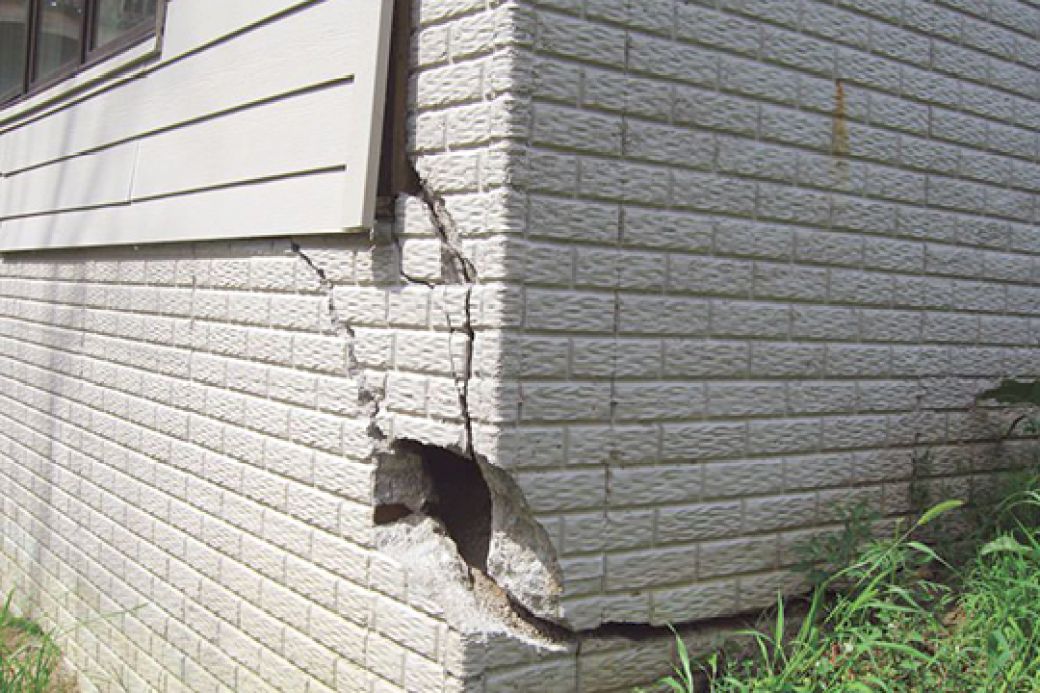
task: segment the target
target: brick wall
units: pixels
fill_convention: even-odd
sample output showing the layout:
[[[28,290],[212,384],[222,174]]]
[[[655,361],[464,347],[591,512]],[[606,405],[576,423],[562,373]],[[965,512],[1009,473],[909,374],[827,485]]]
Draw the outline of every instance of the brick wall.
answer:
[[[482,450],[485,421],[494,421],[480,377],[472,377],[471,416],[463,409],[472,331],[493,332],[502,312],[496,290],[443,277],[440,238],[421,199],[401,198],[395,223],[368,234],[7,254],[0,261],[0,591],[15,590],[15,605],[63,632],[60,642],[86,690],[289,691],[460,690],[470,674],[463,635],[446,624],[442,605],[411,584],[404,565],[375,545],[372,505],[376,458],[399,437],[466,450],[470,430]],[[477,5],[426,1],[412,51],[427,119],[463,107],[473,117],[492,108],[483,85],[493,80],[500,16]],[[480,177],[469,175],[484,158],[491,131],[471,136],[469,155],[447,154],[444,141],[428,154],[435,170],[460,172],[455,182],[433,176],[456,216],[493,214],[496,184],[487,163]],[[429,51],[453,38],[450,68]],[[436,126],[421,123],[413,136],[433,140]]]
[[[0,572],[4,589],[16,588],[18,600],[33,600],[50,622],[73,630],[61,641],[73,662],[97,687],[175,690],[366,690],[375,680],[402,683],[404,674],[435,691],[455,646],[444,625],[402,592],[400,570],[371,551],[371,458],[375,441],[368,431],[377,403],[408,378],[432,390],[452,387],[446,351],[431,347],[423,362],[410,363],[394,343],[415,329],[417,340],[443,338],[442,321],[411,305],[431,298],[435,289],[406,302],[407,292],[391,277],[395,251],[359,237],[302,240],[299,253],[286,241],[188,245],[5,256],[0,283],[0,470],[3,548]],[[459,426],[448,407],[436,427]]]
[[[514,173],[525,233],[513,252],[524,259],[523,320],[507,360],[517,381],[518,426],[510,432],[516,476],[556,541],[565,576],[564,615],[578,628],[614,621],[662,624],[762,607],[791,582],[792,546],[834,523],[842,506],[861,501],[889,517],[909,510],[912,490],[969,497],[991,483],[979,475],[1014,462],[1019,446],[997,444],[1003,415],[975,408],[974,395],[1002,375],[1036,376],[1038,366],[1040,165],[1040,8],[1030,2],[678,0],[534,0],[525,16],[533,39],[517,59],[517,91],[526,94],[525,143]],[[911,463],[927,448],[929,464]]]
[[[1001,375],[1037,375],[1040,148],[1040,8],[1024,2],[681,0],[413,0],[409,149],[423,185],[400,198],[395,223],[372,234],[7,255],[0,264],[0,588],[16,587],[25,608],[70,630],[64,648],[89,687],[176,690],[622,691],[667,670],[672,635],[663,626],[758,609],[802,584],[790,571],[793,545],[836,527],[841,508],[860,500],[892,518],[908,511],[914,494],[973,496],[992,484],[990,473],[1022,458],[1023,445],[997,442],[1004,413],[974,407],[974,394]],[[375,523],[386,461],[398,461],[400,440],[477,457],[505,535],[514,523],[523,541],[489,549],[544,568],[556,582],[538,616],[556,635],[538,638],[457,573],[467,571],[435,517]],[[712,633],[689,626],[688,642],[706,648]]]

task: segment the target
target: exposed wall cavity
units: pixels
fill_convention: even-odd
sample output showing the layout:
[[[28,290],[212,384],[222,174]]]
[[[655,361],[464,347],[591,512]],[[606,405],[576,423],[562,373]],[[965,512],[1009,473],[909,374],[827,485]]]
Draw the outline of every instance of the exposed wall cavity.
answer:
[[[500,612],[509,611],[506,620],[538,618],[563,626],[559,613],[559,599],[562,589],[560,572],[549,536],[533,517],[518,487],[507,474],[484,461],[471,459],[444,448],[407,441],[395,443],[390,452],[379,457],[375,482],[374,523],[385,527],[405,523],[412,528],[425,526],[422,531],[429,533],[429,524],[453,542],[454,551],[467,567],[469,587],[481,591],[486,606],[497,601],[492,610]],[[384,534],[384,544],[400,543],[399,532]]]
[[[476,569],[487,572],[490,540],[492,533],[492,503],[490,490],[478,466],[469,460],[441,448],[426,447],[422,455],[422,467],[432,482],[434,498],[428,509],[428,514],[441,520],[465,562]]]

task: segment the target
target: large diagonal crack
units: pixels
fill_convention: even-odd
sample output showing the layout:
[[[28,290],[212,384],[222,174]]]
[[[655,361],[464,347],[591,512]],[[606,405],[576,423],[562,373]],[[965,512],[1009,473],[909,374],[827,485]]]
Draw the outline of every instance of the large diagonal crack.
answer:
[[[378,488],[373,521],[386,528],[398,527],[406,533],[421,533],[420,526],[433,527],[433,532],[444,534],[454,548],[453,558],[440,553],[444,571],[461,570],[481,614],[468,613],[467,620],[481,631],[494,621],[516,635],[551,646],[580,649],[585,641],[601,638],[648,639],[674,637],[669,627],[640,623],[607,622],[594,627],[576,629],[548,615],[555,607],[537,613],[532,607],[529,594],[522,600],[517,598],[516,585],[489,564],[494,555],[486,545],[475,563],[469,546],[458,536],[460,523],[442,520],[441,511],[411,500],[380,498]],[[455,343],[449,340],[451,371],[457,388],[466,440],[462,456],[480,469],[492,495],[491,511],[500,513],[493,521],[498,538],[515,532],[501,532],[504,515],[509,523],[521,522],[527,532],[539,530],[527,509],[506,502],[509,498],[523,506],[522,495],[504,472],[480,458],[476,451],[470,407],[470,383],[472,378],[475,335],[472,312],[472,293],[480,278],[475,266],[458,245],[458,228],[443,198],[431,188],[428,182],[416,175],[414,189],[409,192],[423,204],[441,248],[443,285],[408,275],[404,269],[402,240],[391,230],[400,263],[399,276],[410,283],[435,288],[442,286],[465,286],[461,324],[452,310],[453,305],[446,295],[443,306],[449,333],[466,337],[461,369],[456,367]],[[389,442],[376,425],[383,394],[365,385],[365,372],[355,350],[356,331],[337,309],[335,297],[336,282],[293,240],[292,251],[314,272],[326,296],[328,310],[334,329],[347,340],[348,372],[358,379],[361,400],[370,402],[371,433],[380,440],[385,460],[397,457],[396,443]],[[748,625],[747,617],[736,617],[693,621],[673,626],[682,634],[717,630],[731,630]],[[547,543],[535,551],[545,561],[550,575],[559,569]],[[529,537],[513,544],[521,549],[534,550]],[[466,499],[455,498],[453,504],[463,503]],[[423,553],[423,560],[430,560],[430,553]]]
[[[309,268],[313,271],[326,298],[326,307],[333,329],[345,339],[347,354],[347,374],[357,382],[359,403],[368,407],[369,433],[376,442],[383,441],[386,437],[379,426],[378,421],[382,405],[382,393],[368,386],[365,370],[357,355],[356,342],[357,335],[351,324],[342,317],[336,306],[335,292],[336,286],[322,267],[318,266],[296,240],[290,239],[291,250]]]
[[[433,577],[455,605],[453,623],[467,632],[488,634],[499,631],[551,648],[580,652],[585,643],[601,639],[654,640],[671,641],[677,631],[689,643],[704,642],[706,635],[716,639],[752,625],[754,614],[697,620],[665,626],[646,623],[609,622],[588,628],[573,628],[553,615],[558,588],[544,590],[541,596],[553,597],[536,612],[537,599],[532,603],[532,589],[521,600],[516,583],[501,564],[496,570],[494,551],[487,545],[475,560],[466,540],[459,537],[459,522],[444,522],[440,510],[424,505],[422,493],[414,498],[381,498],[377,482],[373,521],[389,532],[380,541],[382,549],[396,554],[406,563],[423,563],[426,578]],[[433,191],[426,181],[419,179],[413,195],[423,203],[441,246],[443,275],[450,285],[465,285],[462,323],[458,323],[446,296],[443,304],[449,334],[466,336],[461,372],[456,369],[453,343],[449,341],[451,372],[457,387],[466,440],[462,456],[477,467],[490,491],[494,540],[512,542],[513,549],[536,554],[552,581],[560,578],[550,542],[531,540],[530,534],[542,531],[523,501],[522,494],[505,472],[484,460],[476,453],[469,399],[473,365],[475,330],[471,313],[472,293],[480,278],[474,265],[458,246],[458,229],[442,197]],[[359,401],[369,404],[369,431],[381,451],[376,456],[384,461],[398,458],[397,442],[389,441],[378,425],[383,392],[366,384],[366,372],[357,354],[355,330],[336,307],[335,283],[295,240],[291,240],[291,250],[315,275],[324,294],[332,326],[346,341],[349,374],[358,381]],[[392,232],[402,266],[398,275],[410,283],[436,288],[437,284],[407,275],[404,270],[401,239]],[[516,553],[503,552],[498,561],[516,559]],[[452,503],[464,503],[466,498],[455,498]],[[450,575],[462,576],[462,583]]]
[[[329,278],[327,272],[316,264],[303,250],[298,242],[291,240],[290,242],[292,251],[314,272],[326,297],[328,314],[335,330],[346,338],[348,351],[348,373],[355,378],[361,373],[361,367],[356,354],[355,345],[356,335],[351,325],[340,317],[336,307],[334,291],[336,287],[334,282]]]
[[[408,192],[423,203],[441,247],[442,273],[447,285],[464,285],[461,325],[453,314],[451,301],[446,293],[442,303],[449,334],[449,367],[457,391],[465,441],[464,452],[469,459],[476,460],[473,418],[470,405],[470,384],[472,379],[475,338],[472,311],[473,286],[479,281],[477,270],[458,245],[458,230],[444,200],[413,168],[412,185]],[[294,239],[290,239],[291,249],[314,273],[326,297],[328,313],[334,329],[346,339],[348,354],[348,373],[358,381],[361,403],[370,403],[370,432],[381,442],[386,438],[376,422],[381,409],[382,394],[365,384],[365,372],[357,356],[355,345],[356,335],[352,325],[341,316],[336,306],[335,292],[336,286],[326,271],[315,262]],[[391,237],[398,251],[399,275],[410,283],[436,288],[437,284],[410,276],[404,269],[402,243],[397,233],[391,227]],[[465,337],[460,369],[456,364],[456,334]]]

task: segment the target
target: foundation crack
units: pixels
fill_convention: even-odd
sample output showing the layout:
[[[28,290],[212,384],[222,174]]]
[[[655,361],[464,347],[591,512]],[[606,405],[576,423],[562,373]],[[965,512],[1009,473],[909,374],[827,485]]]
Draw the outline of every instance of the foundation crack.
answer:
[[[449,360],[453,378],[456,384],[465,435],[465,454],[469,459],[477,461],[473,431],[473,421],[470,408],[470,384],[472,376],[475,339],[471,303],[474,286],[479,283],[479,276],[475,266],[458,245],[458,228],[442,196],[432,189],[428,181],[420,176],[413,164],[411,178],[412,188],[409,192],[421,201],[426,209],[434,231],[441,245],[442,266],[446,280],[450,284],[466,286],[463,309],[463,322],[457,326],[453,320],[449,303],[444,301],[444,311],[449,333]],[[466,338],[460,374],[455,364],[453,341],[450,337],[459,333]],[[410,281],[434,286],[428,282],[414,280],[405,274],[402,267],[401,275]],[[401,250],[400,238],[394,234],[395,242]]]
[[[373,522],[378,526],[377,543],[387,554],[414,568],[416,578],[445,609],[448,620],[463,631],[479,634],[504,632],[554,648],[580,649],[585,641],[615,637],[635,641],[657,638],[672,639],[673,631],[664,624],[610,622],[584,629],[572,627],[561,613],[562,574],[552,541],[527,506],[520,488],[507,472],[482,459],[475,449],[470,401],[475,331],[472,310],[473,291],[480,281],[476,267],[460,248],[458,228],[442,197],[416,172],[406,192],[423,204],[441,248],[442,284],[409,276],[404,269],[404,244],[396,229],[391,230],[403,280],[430,288],[464,286],[461,322],[448,299],[443,302],[449,335],[465,336],[466,348],[459,366],[450,340],[452,374],[457,387],[466,438],[464,450],[440,448],[417,441],[395,439],[377,459]],[[750,625],[746,616],[672,624],[684,634],[725,627],[736,629]]]
[[[368,417],[369,421],[368,433],[375,441],[383,442],[386,437],[378,425],[378,419],[381,412],[382,393],[368,386],[366,380],[366,373],[357,355],[356,346],[356,333],[351,324],[341,317],[336,305],[335,294],[336,284],[329,277],[327,272],[308,255],[297,241],[290,239],[290,249],[309,268],[314,272],[326,297],[326,307],[332,326],[337,333],[345,339],[347,350],[347,373],[358,382],[358,395],[359,403],[369,405]]]
[[[472,376],[472,367],[474,348],[475,332],[472,326],[471,301],[473,286],[469,284],[464,297],[464,321],[460,331],[466,335],[466,345],[463,362],[463,372],[461,380],[455,372],[454,358],[452,362],[453,377],[459,385],[459,400],[466,436],[466,454],[472,460],[476,460],[476,456],[472,417],[469,405],[469,389]],[[450,312],[446,310],[449,332],[455,334],[455,329],[451,323]]]
[[[415,193],[427,209],[436,234],[441,242],[443,251],[448,260],[448,265],[451,269],[448,279],[454,283],[474,284],[478,282],[477,272],[475,267],[458,246],[458,230],[442,196],[432,190],[427,180],[416,174],[417,183]]]
[[[326,296],[327,306],[331,322],[336,330],[353,340],[356,336],[351,324],[340,318],[336,308],[334,292],[336,287],[334,282],[329,279],[325,270],[318,266],[303,250],[299,243],[290,240],[292,251],[315,273]],[[360,366],[352,349],[350,350],[349,367],[358,370]]]
[[[580,650],[584,642],[618,638],[634,642],[673,637],[673,628],[698,643],[706,633],[747,629],[757,614],[694,620],[667,625],[638,622],[608,622],[588,628],[574,628],[559,617],[561,578],[553,548],[521,497],[504,472],[483,461],[473,462],[446,448],[399,440],[377,462],[374,520],[378,528],[376,541],[382,550],[414,569],[415,586],[444,608],[447,621],[464,632],[479,635],[507,633],[548,648]],[[784,611],[792,615],[798,613],[799,598],[792,598]]]

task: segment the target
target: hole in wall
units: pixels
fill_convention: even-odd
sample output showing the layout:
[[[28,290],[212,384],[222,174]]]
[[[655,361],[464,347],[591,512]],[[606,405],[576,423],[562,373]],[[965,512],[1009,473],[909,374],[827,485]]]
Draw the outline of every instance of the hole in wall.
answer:
[[[379,456],[374,479],[374,523],[389,528],[429,526],[452,545],[473,589],[501,593],[501,603],[507,598],[523,611],[542,619],[561,619],[559,601],[562,591],[562,577],[551,540],[530,510],[520,488],[506,470],[446,448],[398,439],[388,452]]]
[[[399,503],[389,503],[375,506],[374,511],[374,524],[379,525],[390,524],[413,514],[411,509],[406,505]]]
[[[477,462],[444,448],[408,442],[395,445],[395,455],[381,460],[376,485],[376,505],[374,509],[374,524],[379,525],[389,524],[414,514],[434,518],[442,523],[448,536],[455,544],[460,555],[469,566],[486,572],[492,527],[493,497]]]
[[[477,463],[444,449],[428,447],[424,451],[422,462],[431,479],[435,498],[428,508],[426,513],[443,521],[449,536],[455,543],[464,561],[469,565],[486,572],[492,520],[492,502],[490,490]]]

